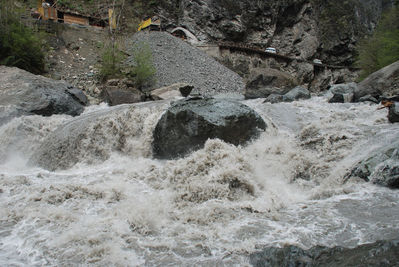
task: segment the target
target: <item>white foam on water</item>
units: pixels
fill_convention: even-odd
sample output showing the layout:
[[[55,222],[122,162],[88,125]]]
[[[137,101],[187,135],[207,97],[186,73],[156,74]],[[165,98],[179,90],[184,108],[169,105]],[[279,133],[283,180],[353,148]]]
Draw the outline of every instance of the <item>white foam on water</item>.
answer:
[[[128,149],[107,151],[109,155],[102,162],[86,160],[91,154],[88,148],[78,163],[66,170],[49,171],[25,164],[31,154],[22,152],[37,148],[56,127],[74,120],[64,116],[45,118],[35,116],[16,119],[0,128],[2,144],[15,148],[15,155],[0,163],[0,266],[52,266],[75,265],[106,266],[173,265],[185,266],[200,265],[204,266],[215,265],[248,266],[247,254],[265,245],[281,246],[287,243],[307,248],[316,245],[338,245],[351,246],[397,236],[399,222],[398,205],[399,195],[396,191],[355,180],[342,185],[342,177],[350,167],[377,146],[392,139],[399,126],[386,123],[385,113],[368,104],[327,104],[325,99],[321,97],[292,103],[264,104],[259,100],[244,101],[266,119],[269,128],[256,140],[244,147],[236,147],[219,140],[208,140],[205,147],[182,159],[165,161],[152,159],[150,151],[152,128],[165,107],[132,109],[127,117],[135,116],[129,131],[133,133]],[[113,109],[104,105],[84,111],[86,116]],[[123,118],[121,114],[109,112],[106,122]],[[22,129],[17,125],[23,125],[22,137],[15,137],[15,129]],[[106,137],[104,142],[112,142],[111,137]],[[105,143],[96,146],[112,147]]]

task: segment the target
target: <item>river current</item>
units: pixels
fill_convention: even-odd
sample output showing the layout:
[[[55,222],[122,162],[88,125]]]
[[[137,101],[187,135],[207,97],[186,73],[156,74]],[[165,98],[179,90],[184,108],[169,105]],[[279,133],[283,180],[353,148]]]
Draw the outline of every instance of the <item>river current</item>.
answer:
[[[156,160],[151,157],[152,130],[165,108],[165,104],[137,107],[133,105],[122,115],[104,104],[90,107],[78,118],[60,115],[50,117],[28,116],[17,118],[0,127],[0,266],[250,266],[248,255],[266,246],[280,246],[291,244],[306,248],[318,245],[351,247],[384,239],[399,238],[399,192],[354,179],[345,183],[343,178],[353,164],[366,157],[374,148],[392,142],[399,134],[399,124],[388,124],[385,110],[376,110],[376,105],[365,103],[328,104],[325,96],[290,103],[266,104],[261,99],[242,102],[257,111],[269,126],[257,140],[244,147],[236,147],[219,140],[208,140],[204,148],[182,159],[165,161]],[[50,171],[31,164],[39,148],[58,127],[97,113],[109,114],[106,119],[93,122],[90,130],[76,149],[77,163],[67,169]],[[129,125],[123,150],[111,145],[115,134],[100,127],[106,123]]]

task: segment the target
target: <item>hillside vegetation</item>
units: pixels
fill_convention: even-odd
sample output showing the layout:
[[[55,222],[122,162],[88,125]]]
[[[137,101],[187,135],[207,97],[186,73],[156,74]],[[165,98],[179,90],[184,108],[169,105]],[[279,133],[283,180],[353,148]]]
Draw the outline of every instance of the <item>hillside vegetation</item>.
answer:
[[[45,55],[42,48],[42,44],[39,33],[34,33],[32,29],[24,25],[19,18],[23,9],[17,6],[14,1],[8,0],[2,0],[0,8],[0,65],[14,66],[31,72],[37,74],[43,73],[45,68]]]
[[[384,14],[373,34],[359,43],[358,48],[359,54],[358,63],[362,70],[361,79],[363,79],[372,73],[398,60],[399,60],[399,7],[397,6]]]

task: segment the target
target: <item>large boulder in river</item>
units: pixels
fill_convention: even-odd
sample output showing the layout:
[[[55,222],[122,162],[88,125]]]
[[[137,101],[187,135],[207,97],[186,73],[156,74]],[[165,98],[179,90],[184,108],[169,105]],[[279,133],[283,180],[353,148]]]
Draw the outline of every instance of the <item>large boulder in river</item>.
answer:
[[[332,95],[328,102],[331,103],[342,103],[353,102],[354,97],[354,93],[357,88],[357,84],[353,82],[351,83],[339,84],[331,85],[329,91]]]
[[[276,94],[283,95],[290,91],[294,87],[298,84],[295,78],[288,74],[283,72],[276,69],[266,68],[256,68],[252,69],[247,81],[245,89],[245,96],[247,99],[258,98],[265,98],[272,94]]]
[[[355,101],[359,101],[360,98],[367,95],[370,95],[378,99],[382,97],[383,98],[387,98],[399,94],[399,61],[397,61],[369,75],[366,79],[359,83],[354,93]]]
[[[384,186],[392,188],[399,188],[399,142],[394,142],[384,146],[377,149],[370,153],[370,156],[366,159],[356,164],[348,174],[346,175],[345,180],[353,177],[357,177],[370,182]]]
[[[158,122],[153,135],[154,139],[152,146],[154,157],[164,159],[171,159],[183,156],[197,149],[202,148],[205,143],[208,139],[218,138],[234,145],[242,145],[258,135],[260,130],[266,129],[266,124],[260,116],[253,110],[245,105],[233,100],[207,98],[205,99],[187,99],[175,102],[162,116]]]
[[[88,101],[86,97],[81,90],[75,88],[64,81],[53,80],[42,76],[32,74],[26,71],[13,67],[0,66],[0,110],[4,111],[0,116],[0,125],[17,116],[34,114],[46,116],[50,116],[54,114],[66,114],[74,116],[79,115],[83,110]]]

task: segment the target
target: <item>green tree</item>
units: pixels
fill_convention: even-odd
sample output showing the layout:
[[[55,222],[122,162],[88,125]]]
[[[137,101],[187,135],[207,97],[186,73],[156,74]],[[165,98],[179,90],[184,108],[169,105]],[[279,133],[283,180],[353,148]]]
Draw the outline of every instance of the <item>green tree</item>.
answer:
[[[362,70],[360,79],[363,79],[372,73],[398,60],[399,60],[399,7],[396,6],[383,15],[374,33],[370,36],[359,42],[358,49],[359,54],[357,63]]]
[[[105,81],[109,79],[115,78],[119,78],[123,76],[123,63],[126,57],[120,50],[117,43],[113,42],[114,43],[107,44],[103,49],[101,57],[101,62],[99,72],[99,77],[101,81]]]
[[[1,0],[0,11],[0,64],[2,65],[13,66],[21,68],[36,74],[44,73],[45,63],[44,54],[42,48],[42,42],[39,34],[35,34],[32,30],[23,24],[20,19],[22,11],[16,6],[14,1],[6,0]]]
[[[133,63],[131,67],[130,66],[129,76],[133,79],[135,83],[138,88],[142,88],[146,86],[151,84],[154,80],[156,69],[153,63],[152,51],[148,43],[143,42],[139,42],[134,45],[133,50]]]

